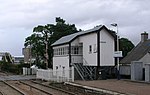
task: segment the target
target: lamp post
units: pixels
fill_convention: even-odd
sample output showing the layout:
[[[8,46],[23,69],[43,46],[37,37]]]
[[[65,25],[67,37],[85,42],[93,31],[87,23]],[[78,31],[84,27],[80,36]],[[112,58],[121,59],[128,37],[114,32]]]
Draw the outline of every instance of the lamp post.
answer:
[[[116,29],[117,34],[116,32],[117,38],[117,53],[119,50],[119,42],[118,29],[118,25],[116,23],[112,23],[114,24],[110,24],[115,27],[116,27],[117,31]],[[120,68],[119,63],[119,57],[117,57],[117,79],[120,80],[120,69],[119,66]]]

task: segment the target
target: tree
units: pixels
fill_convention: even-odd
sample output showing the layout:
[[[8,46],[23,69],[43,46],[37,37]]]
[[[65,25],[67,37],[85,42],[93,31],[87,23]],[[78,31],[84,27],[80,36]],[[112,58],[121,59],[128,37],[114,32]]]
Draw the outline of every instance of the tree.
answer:
[[[33,29],[33,34],[25,39],[25,43],[24,46],[26,47],[31,46],[32,50],[31,48],[32,54],[36,56],[36,59],[37,63],[39,58],[46,60],[45,61],[45,63],[50,63],[49,64],[49,67],[52,67],[52,63],[53,51],[51,45],[52,44],[57,40],[63,36],[65,36],[73,33],[78,32],[77,29],[74,24],[66,24],[65,20],[61,19],[63,18],[57,17],[56,16],[55,22],[56,20],[56,24],[49,24],[43,25],[39,25]],[[46,66],[47,68],[48,64]]]
[[[121,50],[123,53],[123,57],[125,57],[128,53],[129,52],[135,47],[133,43],[129,40],[126,38],[123,38],[119,39],[120,52]]]

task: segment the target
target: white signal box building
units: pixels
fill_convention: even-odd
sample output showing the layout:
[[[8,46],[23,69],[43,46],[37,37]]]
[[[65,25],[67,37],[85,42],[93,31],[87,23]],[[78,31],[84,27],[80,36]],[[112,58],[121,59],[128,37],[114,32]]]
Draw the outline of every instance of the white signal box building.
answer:
[[[115,33],[111,31],[103,25],[99,25],[101,26],[94,27],[93,29],[88,29],[90,30],[83,31],[69,35],[63,37],[58,40],[54,43],[52,44],[53,48],[53,70],[63,70],[61,71],[68,69],[73,66],[74,66],[75,70],[75,78],[82,78],[83,80],[90,79],[90,80],[95,79],[97,79],[106,78],[108,74],[109,76],[111,73],[111,71],[115,64],[114,61],[115,42]]]

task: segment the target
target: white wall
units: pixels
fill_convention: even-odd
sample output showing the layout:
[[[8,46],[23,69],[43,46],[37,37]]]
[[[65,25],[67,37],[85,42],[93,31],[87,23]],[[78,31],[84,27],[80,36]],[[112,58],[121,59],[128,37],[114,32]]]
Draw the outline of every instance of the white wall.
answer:
[[[56,66],[58,66],[58,69],[61,70],[62,70],[64,66],[66,70],[67,69],[69,68],[69,56],[67,55],[61,55],[59,56],[54,56],[53,59],[53,70],[56,70]],[[63,47],[70,46],[68,45],[60,45],[62,46],[53,47],[53,49]]]
[[[150,54],[148,53],[138,61],[143,62],[143,66],[144,68],[146,63],[150,63]]]
[[[114,62],[114,55],[113,57],[114,53],[114,39],[107,31],[103,29],[103,30],[100,31],[100,66],[114,66],[115,65]]]
[[[75,40],[71,42],[71,46],[79,46],[79,38],[76,38]]]
[[[84,63],[85,61],[91,66],[97,66],[97,52],[94,52],[93,49],[94,44],[97,44],[97,34],[95,33],[91,33],[93,34],[90,34],[79,37],[79,42],[82,43],[83,43],[83,59]],[[92,45],[92,51],[90,54],[89,51],[89,45]]]
[[[62,72],[59,72],[58,76],[59,74],[60,76],[64,74],[62,74],[63,72],[63,71],[65,71],[69,69],[69,56],[64,57],[60,56],[62,57],[53,57],[53,64],[54,62],[53,67],[53,71],[56,71],[56,67],[58,67],[57,71],[61,71],[62,71]],[[65,72],[65,76],[70,76],[68,75],[69,73],[69,72]],[[64,70],[63,68],[64,66]],[[54,75],[55,75],[55,74],[54,73]]]

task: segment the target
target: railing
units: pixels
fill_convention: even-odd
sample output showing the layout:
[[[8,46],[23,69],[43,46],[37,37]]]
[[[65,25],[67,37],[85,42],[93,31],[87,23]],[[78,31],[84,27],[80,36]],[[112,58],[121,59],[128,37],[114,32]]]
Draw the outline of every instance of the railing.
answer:
[[[82,80],[92,80],[96,78],[96,76],[95,71],[96,67],[92,66],[89,65],[87,61],[82,57],[84,56],[79,56],[81,57],[77,58],[79,57],[75,58],[77,57],[74,57],[74,60],[71,61],[73,62],[72,65],[73,65],[80,76]],[[77,62],[76,61],[77,59],[81,58],[83,58],[79,60],[81,60],[83,61]]]
[[[83,60],[83,66],[85,66],[90,74],[92,76],[90,77],[96,78],[96,74],[95,73],[96,67],[94,67],[90,66],[86,60],[85,59],[84,57]]]
[[[37,69],[31,68],[27,68],[23,67],[23,75],[36,75],[37,71]]]
[[[82,79],[83,80],[85,80],[84,76],[83,72],[84,73],[80,67],[79,69],[79,66],[75,64],[73,64],[74,67]],[[83,64],[81,63],[76,63],[79,64]]]
[[[68,69],[64,70],[56,70],[48,69],[50,70],[38,69],[37,71],[36,78],[39,79],[50,81],[63,82],[68,82],[66,81],[74,82],[74,68],[72,67],[70,68],[67,70]]]

